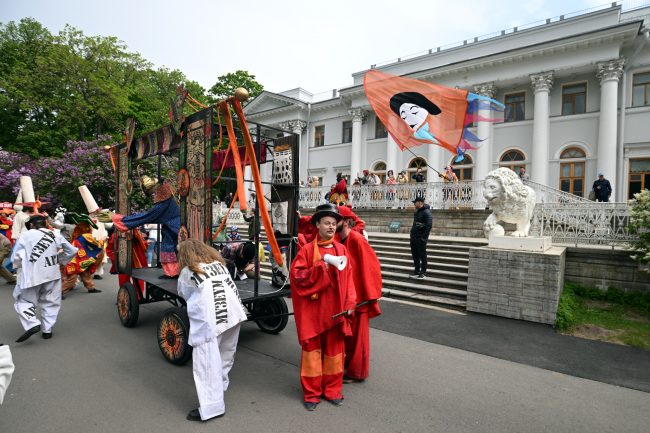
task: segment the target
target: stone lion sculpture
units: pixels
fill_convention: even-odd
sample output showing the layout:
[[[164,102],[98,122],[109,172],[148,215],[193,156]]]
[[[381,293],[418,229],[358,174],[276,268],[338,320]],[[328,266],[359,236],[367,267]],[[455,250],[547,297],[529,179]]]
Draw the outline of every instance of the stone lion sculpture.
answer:
[[[516,223],[516,230],[510,235],[516,237],[527,237],[530,230],[530,223],[535,205],[535,192],[523,183],[515,172],[507,168],[502,167],[488,173],[484,181],[483,195],[493,212],[485,221],[483,227],[485,235],[488,239],[492,235],[504,235],[505,229],[497,222]]]

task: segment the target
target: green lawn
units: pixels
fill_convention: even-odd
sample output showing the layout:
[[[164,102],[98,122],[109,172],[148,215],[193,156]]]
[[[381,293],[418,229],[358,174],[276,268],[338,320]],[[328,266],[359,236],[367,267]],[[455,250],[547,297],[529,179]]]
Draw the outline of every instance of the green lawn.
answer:
[[[626,293],[613,289],[603,292],[597,289],[587,288],[567,283],[561,297],[556,324],[556,328],[561,332],[579,337],[594,339],[633,346],[650,350],[650,296],[636,293]]]

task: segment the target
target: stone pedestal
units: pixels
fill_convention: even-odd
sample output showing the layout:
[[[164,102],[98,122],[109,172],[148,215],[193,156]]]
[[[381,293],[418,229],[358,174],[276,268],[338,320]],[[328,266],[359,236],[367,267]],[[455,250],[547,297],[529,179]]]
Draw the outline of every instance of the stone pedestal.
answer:
[[[549,250],[552,246],[552,237],[523,237],[501,236],[491,235],[488,241],[488,247],[491,248],[513,250],[521,251],[542,252]]]
[[[517,251],[484,247],[470,248],[469,261],[469,274],[467,290],[467,310],[482,313],[541,323],[551,324],[555,322],[557,308],[564,281],[566,247],[552,247],[544,252]]]

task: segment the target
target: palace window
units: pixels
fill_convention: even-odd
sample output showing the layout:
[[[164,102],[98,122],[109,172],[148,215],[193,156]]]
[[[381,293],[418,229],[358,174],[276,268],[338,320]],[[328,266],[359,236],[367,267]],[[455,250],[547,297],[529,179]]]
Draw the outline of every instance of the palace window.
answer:
[[[505,112],[504,121],[509,122],[520,121],[525,119],[525,92],[523,92],[510,94],[505,96]]]
[[[472,180],[474,163],[472,157],[468,154],[464,154],[464,158],[461,162],[456,164],[454,163],[455,157],[450,160],[449,163],[453,168],[454,172],[458,178],[459,181],[468,181]]]
[[[585,168],[585,161],[586,155],[581,149],[573,147],[563,151],[560,157],[561,160],[567,160],[560,163],[560,189],[565,192],[571,193],[584,198]]]
[[[375,133],[374,137],[375,139],[382,138],[386,138],[388,134],[386,129],[385,127],[379,118],[376,118],[375,123]]]
[[[422,173],[427,181],[428,182],[429,180],[427,176],[427,164],[425,159],[421,157],[417,157],[412,159],[409,164],[407,170],[407,175],[410,183],[415,181],[412,178],[418,168],[422,168]]]
[[[632,97],[632,106],[646,106],[650,105],[650,72],[634,74],[633,80]]]
[[[518,150],[509,150],[502,155],[499,164],[500,167],[507,167],[518,174],[520,166],[525,168],[525,164],[523,162],[525,158],[524,154]]]
[[[352,142],[352,121],[344,121],[342,124],[342,143],[348,143]]]
[[[633,195],[646,189],[650,189],[650,158],[645,158],[643,159],[630,159],[629,166],[628,199],[633,199]]]
[[[320,147],[324,146],[325,138],[325,125],[315,126],[314,139],[314,147]]]
[[[562,87],[562,115],[568,115],[586,113],[586,95],[587,83],[579,83],[581,84],[567,85]]]

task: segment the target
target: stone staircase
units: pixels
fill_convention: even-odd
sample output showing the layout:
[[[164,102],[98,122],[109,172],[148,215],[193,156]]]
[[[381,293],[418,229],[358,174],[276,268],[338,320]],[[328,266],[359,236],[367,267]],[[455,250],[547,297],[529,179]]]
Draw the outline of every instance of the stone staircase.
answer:
[[[413,279],[409,277],[414,271],[408,235],[399,233],[383,233],[375,232],[369,234],[369,240],[375,251],[381,263],[383,283],[383,292],[385,297],[424,304],[442,306],[455,309],[464,309],[466,304],[469,252],[469,248],[476,246],[482,246],[488,243],[483,239],[463,238],[444,236],[431,236],[427,245],[428,261],[428,269],[424,279]]]

